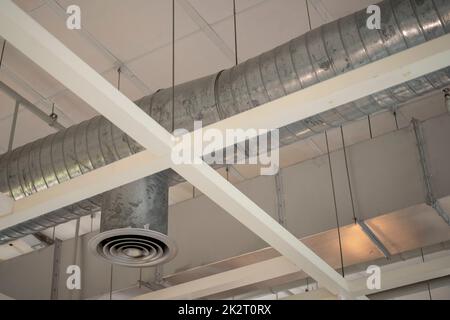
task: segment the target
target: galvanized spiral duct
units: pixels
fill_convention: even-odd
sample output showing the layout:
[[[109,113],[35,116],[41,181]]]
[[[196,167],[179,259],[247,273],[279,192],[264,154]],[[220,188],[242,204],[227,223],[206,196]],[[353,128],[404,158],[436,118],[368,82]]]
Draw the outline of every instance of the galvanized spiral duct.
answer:
[[[106,193],[103,198],[100,231],[101,232],[89,240],[89,249],[95,254],[108,262],[130,267],[148,267],[157,265],[170,261],[175,255],[177,250],[174,242],[167,236],[168,228],[168,182],[166,172],[161,172],[120,187]]]
[[[365,9],[311,31],[272,50],[219,73],[175,86],[175,128],[193,129],[193,120],[202,120],[204,125],[210,124],[354,69],[438,37],[450,32],[450,0],[387,0],[377,4],[381,7],[382,30],[369,30],[366,26],[367,16]],[[99,116],[14,150],[0,157],[0,192],[11,195],[16,200],[70,179],[142,150],[139,145],[104,118]],[[287,126],[280,130],[280,145],[286,145],[333,127],[400,104],[433,90],[441,88],[450,83],[450,68],[441,70]],[[100,209],[103,196],[97,196],[1,231],[0,244],[91,213]],[[136,103],[168,130],[171,126],[172,114],[172,98],[171,89],[164,89],[140,100]],[[175,184],[181,178],[172,174],[170,185]]]

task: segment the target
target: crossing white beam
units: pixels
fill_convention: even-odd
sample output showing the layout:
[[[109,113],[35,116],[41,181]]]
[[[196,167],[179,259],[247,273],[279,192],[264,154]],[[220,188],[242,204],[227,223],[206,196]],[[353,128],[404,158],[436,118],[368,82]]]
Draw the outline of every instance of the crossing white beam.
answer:
[[[389,265],[381,268],[380,276],[381,280],[381,287],[378,289],[369,289],[367,285],[367,277],[363,277],[348,281],[348,283],[352,293],[356,296],[365,296],[395,289],[443,277],[450,275],[450,256],[446,256],[437,258],[424,262],[420,262],[398,267],[392,269]],[[334,297],[325,288],[320,288],[317,290],[290,296],[283,300],[300,300],[323,299],[329,299]]]
[[[355,280],[349,281],[349,286],[352,292],[356,295],[368,295],[390,290],[426,281],[443,277],[450,275],[450,255],[445,255],[447,256],[432,259],[424,262],[421,261],[417,263],[393,269],[386,267],[381,267],[381,285],[380,289],[369,290],[367,286],[367,278],[363,277]]]
[[[238,268],[228,271],[199,279],[145,294],[134,298],[137,300],[155,300],[186,299],[193,300],[249,285],[276,278],[282,276],[295,273],[299,271],[298,267],[284,257],[279,257],[255,264]]]
[[[239,288],[249,285],[289,275],[299,271],[285,256],[275,258],[231,270],[173,286],[160,290],[138,296],[133,299],[140,300],[185,299],[197,299]],[[424,263],[420,262],[404,261],[400,265],[395,267],[388,265],[381,267],[381,285],[380,289],[368,289],[367,284],[367,277],[362,277],[348,281],[349,287],[353,296],[363,300],[368,295],[390,290],[450,275],[450,257],[449,255],[432,259]],[[286,297],[285,300],[319,300],[340,299],[337,295],[330,293],[326,288],[319,288],[319,289]]]

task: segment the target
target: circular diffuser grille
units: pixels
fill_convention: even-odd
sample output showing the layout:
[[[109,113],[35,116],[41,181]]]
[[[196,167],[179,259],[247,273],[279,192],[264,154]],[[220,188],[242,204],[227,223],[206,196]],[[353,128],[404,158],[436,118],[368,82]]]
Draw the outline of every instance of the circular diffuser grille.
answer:
[[[169,261],[176,255],[176,245],[165,235],[159,232],[143,229],[125,228],[107,231],[99,234],[91,239],[89,243],[90,251],[111,263],[131,267],[146,267],[155,266]]]

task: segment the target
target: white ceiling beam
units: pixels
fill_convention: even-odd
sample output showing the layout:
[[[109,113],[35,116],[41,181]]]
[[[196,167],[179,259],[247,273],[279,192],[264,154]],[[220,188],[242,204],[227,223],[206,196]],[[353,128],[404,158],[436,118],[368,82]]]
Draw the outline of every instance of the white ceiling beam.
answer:
[[[199,279],[145,294],[134,298],[137,300],[155,300],[186,299],[193,300],[249,285],[255,284],[260,282],[295,273],[299,271],[298,267],[290,262],[285,257],[279,257],[254,264],[238,268],[228,271]]]
[[[384,266],[381,269],[381,285],[380,289],[368,289],[367,284],[367,277],[363,277],[348,281],[352,293],[356,296],[365,296],[395,289],[443,277],[450,276],[450,256],[447,256],[436,258],[422,263],[422,262],[400,266],[392,269],[390,265]],[[325,288],[320,288],[317,290],[312,291],[309,293],[302,293],[290,296],[282,300],[310,300],[311,296],[310,294],[314,292],[313,297],[319,297],[322,299],[328,299],[334,297]]]
[[[349,286],[352,292],[357,295],[366,295],[373,294],[394,289],[426,281],[443,277],[450,275],[450,255],[445,255],[447,256],[432,259],[424,262],[421,261],[417,263],[393,269],[391,269],[387,266],[381,268],[381,288],[372,290],[367,288],[367,278],[363,277],[358,279],[349,281]]]
[[[299,270],[285,257],[278,257],[264,261],[199,279],[176,285],[160,290],[138,296],[133,299],[140,300],[183,299],[197,299],[239,288],[249,285],[289,275]],[[404,261],[399,265],[393,268],[393,265],[388,265],[381,267],[381,288],[376,290],[368,289],[366,283],[368,277],[362,277],[348,281],[351,292],[353,296],[363,299],[368,295],[390,290],[401,287],[450,275],[450,255],[432,259],[423,263],[415,261]],[[296,300],[339,299],[336,295],[331,293],[323,287],[306,293],[302,293],[284,298],[287,300]]]
[[[144,151],[136,154],[70,180],[48,189],[39,192],[19,200],[14,201],[0,193],[0,231],[1,230],[61,208],[102,193],[123,185],[164,170],[168,168],[169,160],[163,157],[157,158],[149,151]],[[1,206],[3,202],[3,197],[10,201],[13,206],[9,212],[1,210]],[[6,215],[2,214],[3,211]]]
[[[314,0],[316,1],[311,1],[310,4],[313,7],[320,17],[323,23],[325,23],[330,22],[334,20],[332,15],[325,4],[324,5],[323,0]]]

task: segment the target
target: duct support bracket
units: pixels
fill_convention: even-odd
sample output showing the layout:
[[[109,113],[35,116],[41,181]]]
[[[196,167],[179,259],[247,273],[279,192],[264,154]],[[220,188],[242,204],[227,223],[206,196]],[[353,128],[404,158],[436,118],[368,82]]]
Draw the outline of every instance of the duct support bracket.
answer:
[[[411,120],[416,140],[419,156],[420,163],[423,175],[424,180],[424,184],[426,192],[426,204],[433,208],[442,219],[450,226],[450,219],[449,215],[441,206],[438,200],[434,195],[432,185],[432,178],[427,161],[425,146],[426,142],[423,133],[422,127],[419,120],[413,118],[412,120]]]
[[[25,98],[7,85],[2,81],[0,81],[0,91],[1,91],[11,98],[16,100],[20,105],[28,109],[32,113],[43,121],[48,124],[50,119],[48,115],[39,108]],[[66,128],[58,122],[53,122],[53,127],[59,131]]]
[[[53,262],[52,276],[51,289],[51,300],[57,300],[58,298],[58,293],[60,274],[61,255],[62,249],[62,242],[60,239],[56,238],[54,241]]]
[[[281,168],[278,173],[275,176],[275,184],[277,200],[277,206],[278,220],[280,224],[284,227],[286,227],[286,212],[285,207],[284,192],[282,175]]]
[[[366,223],[362,220],[357,220],[357,223],[361,228],[366,235],[378,249],[386,258],[386,259],[390,259],[391,255],[389,251],[384,245],[381,240],[380,240]]]

